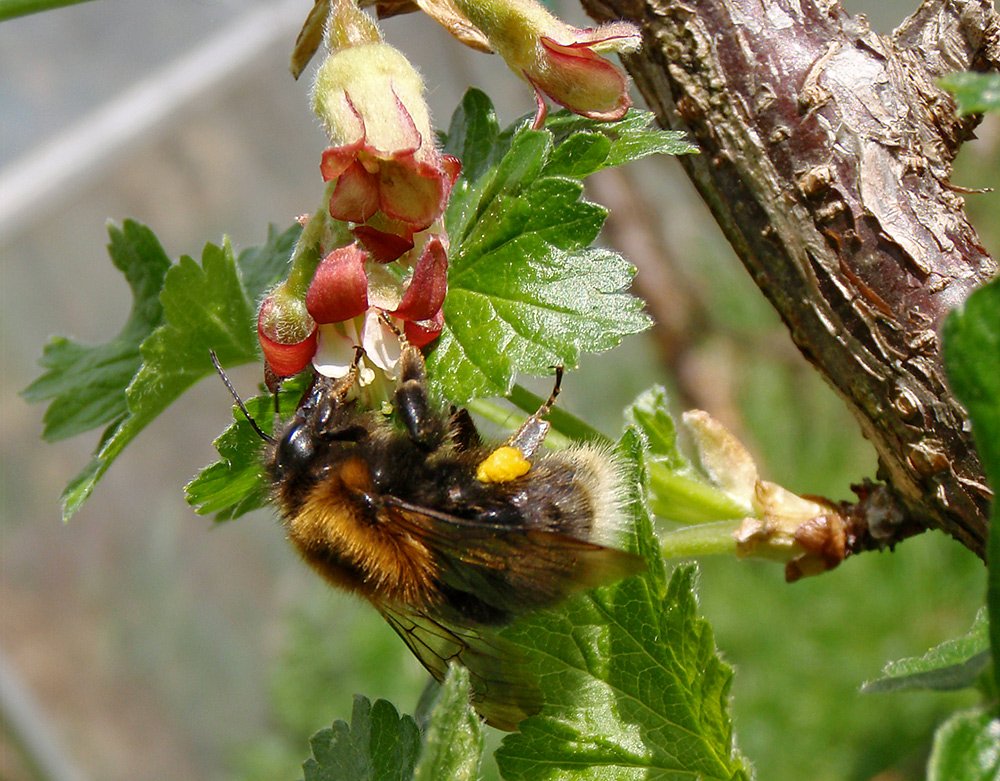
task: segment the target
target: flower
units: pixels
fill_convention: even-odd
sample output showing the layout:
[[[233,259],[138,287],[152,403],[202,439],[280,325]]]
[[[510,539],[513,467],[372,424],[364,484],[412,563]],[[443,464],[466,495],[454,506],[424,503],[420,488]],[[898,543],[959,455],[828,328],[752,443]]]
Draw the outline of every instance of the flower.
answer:
[[[372,384],[376,378],[376,368],[391,379],[395,379],[395,372],[401,351],[398,339],[381,317],[381,310],[373,306],[360,318],[334,324],[320,325],[318,344],[312,362],[316,371],[328,377],[339,378],[344,377],[357,362],[358,370],[358,385],[365,386]],[[359,362],[356,355],[356,346],[362,347],[363,354]]]
[[[542,94],[573,112],[595,120],[608,121],[622,119],[631,104],[624,72],[599,55],[605,52],[628,52],[637,50],[641,42],[639,29],[629,22],[614,22],[587,29],[575,28],[561,21],[534,0],[456,0],[456,5],[486,36],[495,50],[502,56],[510,67],[534,87],[538,104],[535,127],[540,127],[546,112]]]
[[[307,222],[292,257],[292,268],[278,304],[268,298],[260,310],[259,336],[269,363],[281,377],[299,370],[311,359],[319,372],[340,378],[357,364],[362,385],[375,378],[369,363],[391,376],[399,359],[401,338],[420,348],[437,338],[443,327],[442,307],[447,287],[447,238],[441,230],[442,214],[461,167],[458,159],[442,154],[435,145],[421,77],[399,51],[384,42],[376,25],[352,0],[331,0],[326,39],[329,54],[317,71],[312,93],[313,108],[324,123],[333,145],[323,152],[321,167],[329,201]],[[284,336],[284,320],[304,325],[296,331],[294,345]]]
[[[318,337],[316,323],[309,314],[303,301],[292,293],[284,283],[272,290],[263,300],[258,311],[258,338],[267,364],[277,377],[288,377],[298,373],[307,366],[315,351]]]
[[[397,271],[372,260],[368,252],[357,243],[339,248],[329,253],[319,265],[306,295],[306,305],[309,315],[320,325],[313,363],[319,373],[334,377],[343,377],[355,362],[355,347],[360,346],[365,353],[358,380],[366,386],[374,380],[374,372],[365,362],[372,364],[390,378],[394,378],[400,354],[400,333],[415,347],[423,347],[437,338],[443,327],[443,304],[447,288],[447,239],[442,235],[428,234],[420,237],[424,242],[407,283],[403,283]]]
[[[332,53],[319,68],[313,88],[313,109],[324,123],[333,145],[323,152],[320,171],[326,181],[336,181],[330,200],[330,214],[336,219],[361,224],[380,214],[403,223],[409,232],[425,229],[442,213],[461,166],[456,158],[441,153],[435,146],[421,78],[403,54],[381,40],[354,44]]]

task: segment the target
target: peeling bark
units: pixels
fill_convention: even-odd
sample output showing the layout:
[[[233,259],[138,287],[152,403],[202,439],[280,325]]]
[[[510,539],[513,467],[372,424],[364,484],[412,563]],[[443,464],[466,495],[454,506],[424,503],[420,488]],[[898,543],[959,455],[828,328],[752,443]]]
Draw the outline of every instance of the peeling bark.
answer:
[[[626,18],[643,25],[646,46],[625,61],[645,99],[665,127],[687,131],[702,154],[679,158],[750,274],[784,319],[796,344],[846,401],[877,450],[889,500],[899,511],[895,531],[882,529],[879,544],[889,544],[918,528],[940,528],[983,557],[990,494],[971,440],[966,415],[947,388],[940,357],[938,331],[945,315],[998,271],[966,217],[962,199],[949,184],[953,160],[961,143],[970,136],[976,120],[956,118],[953,99],[935,84],[936,77],[959,69],[995,70],[1000,60],[1000,18],[989,0],[928,0],[888,38],[872,33],[863,17],[850,17],[835,0],[581,0],[595,19]]]

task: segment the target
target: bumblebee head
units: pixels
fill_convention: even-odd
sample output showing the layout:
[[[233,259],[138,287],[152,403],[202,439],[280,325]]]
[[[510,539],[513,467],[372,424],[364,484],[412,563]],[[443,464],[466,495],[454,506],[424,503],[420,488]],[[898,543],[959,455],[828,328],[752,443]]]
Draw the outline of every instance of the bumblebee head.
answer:
[[[276,441],[273,456],[271,460],[272,469],[276,479],[281,480],[286,479],[294,475],[303,473],[309,469],[316,455],[316,440],[311,426],[307,421],[295,419],[287,428],[280,439]]]

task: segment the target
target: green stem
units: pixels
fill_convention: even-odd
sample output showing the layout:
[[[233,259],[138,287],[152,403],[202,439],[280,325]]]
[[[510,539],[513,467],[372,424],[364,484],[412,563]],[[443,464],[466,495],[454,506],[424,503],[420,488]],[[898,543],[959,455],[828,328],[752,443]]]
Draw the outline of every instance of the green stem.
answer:
[[[504,429],[513,431],[511,409],[493,401],[482,399],[477,399],[467,405],[472,412]],[[564,434],[553,429],[546,435],[545,444],[554,449],[565,449],[572,444],[573,440]]]
[[[661,553],[666,558],[678,558],[697,557],[709,555],[736,555],[736,541],[733,535],[739,527],[741,521],[727,520],[687,527],[661,535]]]
[[[666,520],[691,524],[703,524],[728,519],[741,519],[752,514],[752,509],[741,506],[716,488],[700,480],[672,470],[663,463],[651,461],[649,465],[650,486],[652,495],[651,508],[655,514]]]
[[[327,208],[324,204],[308,220],[293,250],[290,260],[291,268],[285,283],[290,294],[300,299],[304,299],[321,258],[320,253],[328,223]]]
[[[573,415],[555,406],[549,413],[547,417],[554,431],[561,433],[571,440],[584,441],[596,441],[612,445],[611,439]],[[520,385],[515,385],[512,390],[509,399],[515,406],[529,414],[534,414],[543,404],[545,400],[529,391]]]
[[[54,9],[61,7],[78,4],[89,0],[0,0],[0,21]]]

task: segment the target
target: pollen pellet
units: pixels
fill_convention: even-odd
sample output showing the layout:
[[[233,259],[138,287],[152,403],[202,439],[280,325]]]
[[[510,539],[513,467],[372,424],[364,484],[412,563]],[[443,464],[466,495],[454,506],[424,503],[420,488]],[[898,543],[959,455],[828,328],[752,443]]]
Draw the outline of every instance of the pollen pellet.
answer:
[[[501,446],[492,452],[477,466],[476,479],[484,483],[499,483],[511,481],[528,473],[532,464],[527,460],[519,449],[511,446]]]

